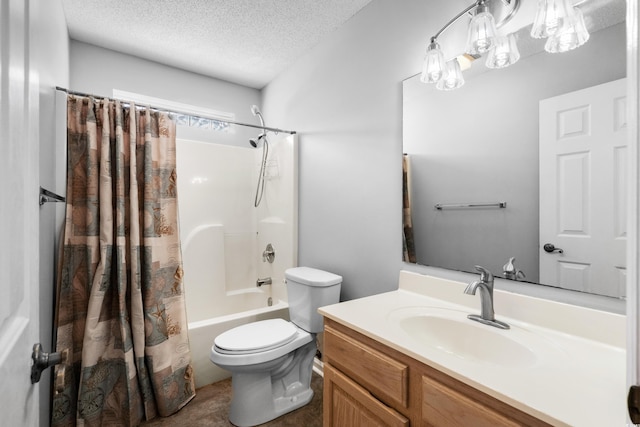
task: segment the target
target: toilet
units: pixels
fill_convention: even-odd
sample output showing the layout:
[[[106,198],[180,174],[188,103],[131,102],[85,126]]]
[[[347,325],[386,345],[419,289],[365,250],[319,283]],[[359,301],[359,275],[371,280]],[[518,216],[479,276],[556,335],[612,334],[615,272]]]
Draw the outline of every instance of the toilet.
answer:
[[[316,312],[319,307],[339,302],[342,277],[325,271],[307,267],[296,267],[285,271],[288,296],[290,322],[283,319],[272,319],[254,322],[231,329],[219,335],[211,348],[210,359],[216,365],[231,372],[233,394],[228,421],[239,427],[253,426],[267,422],[305,405],[311,401],[313,394],[310,386],[314,357],[316,353],[316,334],[323,330],[323,318]]]

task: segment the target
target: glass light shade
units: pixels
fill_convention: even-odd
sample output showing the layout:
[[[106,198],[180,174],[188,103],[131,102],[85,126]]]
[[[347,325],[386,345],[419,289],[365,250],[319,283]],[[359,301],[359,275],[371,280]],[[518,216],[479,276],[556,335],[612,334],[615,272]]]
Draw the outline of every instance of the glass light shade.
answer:
[[[466,52],[473,55],[481,55],[489,51],[494,44],[497,31],[495,21],[493,15],[487,11],[486,6],[481,5],[478,8],[475,15],[469,25]]]
[[[570,18],[565,23],[561,29],[553,35],[548,38],[545,44],[545,51],[552,53],[560,53],[572,50],[586,43],[590,36],[586,28],[584,17],[580,9],[576,8],[573,8],[573,12]]]
[[[490,50],[485,63],[488,68],[504,68],[514,64],[520,59],[520,56],[516,41],[514,34],[510,34],[506,36],[497,36],[494,47]]]
[[[569,0],[538,0],[536,15],[534,19],[530,35],[534,38],[546,38],[554,34],[562,28],[566,20],[572,13],[573,7]]]
[[[433,40],[428,47],[424,60],[420,80],[425,83],[436,83],[441,79],[444,74],[446,65],[443,53],[438,44]]]
[[[460,66],[456,58],[454,58],[446,63],[445,73],[441,80],[436,83],[436,88],[440,90],[452,90],[456,89],[460,87],[464,84],[464,78],[462,74]]]

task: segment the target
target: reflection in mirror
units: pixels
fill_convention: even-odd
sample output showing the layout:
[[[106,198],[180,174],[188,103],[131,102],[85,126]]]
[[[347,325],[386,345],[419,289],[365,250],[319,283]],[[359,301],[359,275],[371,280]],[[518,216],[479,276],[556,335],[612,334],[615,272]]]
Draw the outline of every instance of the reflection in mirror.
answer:
[[[530,25],[516,32],[521,54],[521,60],[507,69],[488,70],[477,60],[465,74],[466,85],[455,91],[444,92],[421,82],[418,75],[403,81],[404,220],[404,261],[474,273],[474,265],[482,265],[497,276],[620,298],[624,297],[625,197],[625,136],[621,143],[603,153],[578,145],[586,134],[602,142],[620,137],[612,134],[624,132],[624,115],[614,111],[624,111],[625,81],[602,85],[625,78],[625,1],[614,0],[604,9],[583,9],[592,38],[584,46],[566,53],[552,54],[543,51],[544,41],[529,38]],[[598,103],[609,105],[609,110],[600,113]],[[621,90],[620,95],[611,95],[611,90]],[[611,132],[602,136],[600,129]],[[605,166],[598,163],[606,157]],[[569,146],[571,151],[559,151]]]

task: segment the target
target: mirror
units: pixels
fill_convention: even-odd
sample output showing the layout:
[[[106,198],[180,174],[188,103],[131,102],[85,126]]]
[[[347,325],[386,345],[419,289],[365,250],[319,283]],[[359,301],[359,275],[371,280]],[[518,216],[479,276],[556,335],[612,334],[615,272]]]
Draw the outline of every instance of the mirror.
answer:
[[[479,58],[464,74],[466,85],[454,91],[439,91],[434,86],[421,83],[418,75],[403,81],[403,148],[406,172],[404,228],[405,262],[475,273],[474,265],[486,266],[496,277],[503,277],[504,267],[513,256],[517,280],[559,287],[571,287],[547,278],[540,270],[547,256],[569,261],[570,253],[543,252],[540,228],[551,212],[539,212],[549,198],[567,200],[571,196],[544,196],[541,204],[541,174],[553,167],[540,159],[540,144],[539,101],[624,78],[626,73],[625,24],[626,3],[622,0],[615,0],[582,7],[591,36],[586,44],[570,52],[553,54],[543,51],[544,41],[529,37],[530,25],[516,32],[521,60],[507,69],[487,70]],[[618,266],[618,278],[613,274],[606,281],[608,289],[587,287],[577,290],[620,298],[624,297],[624,266]],[[574,279],[585,273],[577,267],[562,273]],[[505,202],[507,207],[489,206],[461,207],[457,204],[491,204]],[[586,177],[584,182],[589,186],[598,182],[598,176]],[[594,214],[588,220],[594,225],[602,216]],[[598,203],[598,200],[584,201],[580,203]],[[445,205],[443,209],[436,209],[437,204]],[[624,229],[619,240],[624,241]],[[617,218],[619,224],[625,219]],[[612,228],[610,223],[602,226]]]

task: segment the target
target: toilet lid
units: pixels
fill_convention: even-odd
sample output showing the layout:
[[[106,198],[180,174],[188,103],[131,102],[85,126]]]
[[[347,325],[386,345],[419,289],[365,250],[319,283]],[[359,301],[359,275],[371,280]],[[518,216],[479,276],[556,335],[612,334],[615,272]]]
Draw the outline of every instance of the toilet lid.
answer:
[[[215,338],[214,343],[218,350],[223,353],[254,353],[269,350],[283,345],[293,340],[297,333],[297,328],[290,322],[277,318],[279,319],[270,319],[246,324],[227,331]]]

